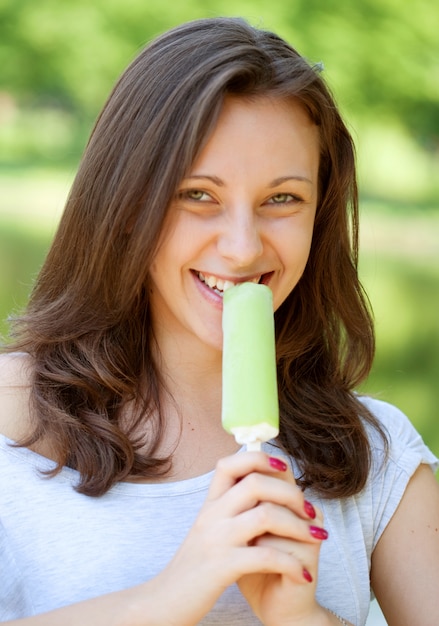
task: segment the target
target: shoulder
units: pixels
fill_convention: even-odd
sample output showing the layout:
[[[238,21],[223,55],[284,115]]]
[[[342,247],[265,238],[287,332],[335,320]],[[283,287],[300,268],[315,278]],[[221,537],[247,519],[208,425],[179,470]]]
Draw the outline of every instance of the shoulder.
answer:
[[[411,423],[410,422],[406,415],[396,406],[385,401],[369,396],[359,396],[359,400],[378,421],[385,429],[389,428],[392,430],[396,428],[404,428]]]
[[[381,426],[388,441],[388,447],[386,451],[381,435],[369,424],[365,425],[371,445],[372,465],[366,489],[358,496],[373,510],[371,517],[374,525],[374,546],[381,535],[399,505],[411,478],[421,465],[429,465],[434,472],[438,467],[438,460],[423,440],[422,437],[405,414],[395,406],[379,400],[364,397],[359,399],[373,415]]]
[[[359,399],[380,424],[388,440],[390,457],[395,462],[406,458],[419,457],[419,462],[429,463],[434,464],[437,460],[425,444],[420,434],[407,416],[397,407],[384,401],[369,397],[360,397]],[[374,450],[383,448],[382,442],[376,430],[367,425],[366,427],[373,451]]]
[[[29,403],[32,372],[32,361],[30,357],[23,353],[13,353],[11,354],[0,354],[0,433],[11,439],[16,441],[29,434],[30,426],[30,412]]]

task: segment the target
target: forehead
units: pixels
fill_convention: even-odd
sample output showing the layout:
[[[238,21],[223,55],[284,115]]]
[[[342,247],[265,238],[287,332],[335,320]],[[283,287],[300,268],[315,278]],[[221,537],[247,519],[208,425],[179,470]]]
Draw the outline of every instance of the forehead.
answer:
[[[318,167],[319,155],[319,132],[303,105],[295,99],[284,99],[262,96],[251,98],[246,97],[226,96],[215,125],[194,163],[191,172],[201,173],[204,168],[217,164],[245,171],[246,166],[255,169],[283,166],[287,163],[313,172]]]

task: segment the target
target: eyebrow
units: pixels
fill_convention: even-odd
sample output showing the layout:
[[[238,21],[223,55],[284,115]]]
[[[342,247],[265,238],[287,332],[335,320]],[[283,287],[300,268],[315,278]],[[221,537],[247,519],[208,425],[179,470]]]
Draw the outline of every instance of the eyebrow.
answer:
[[[284,176],[274,179],[269,185],[269,187],[273,188],[291,180],[294,181],[305,182],[311,184],[312,184],[312,180],[304,176],[294,175],[290,175],[292,176]]]
[[[306,177],[297,175],[290,175],[277,178],[270,182],[268,186],[271,188],[274,188],[286,182],[290,181],[294,181],[305,182],[311,184],[313,184],[312,180]],[[216,176],[212,175],[191,175],[186,178],[192,180],[209,180],[215,184],[220,187],[224,187],[225,185],[224,181],[220,178]]]
[[[188,180],[201,180],[201,179],[205,180],[209,180],[218,186],[222,187],[226,186],[223,180],[216,176],[212,175],[190,175],[185,178]]]

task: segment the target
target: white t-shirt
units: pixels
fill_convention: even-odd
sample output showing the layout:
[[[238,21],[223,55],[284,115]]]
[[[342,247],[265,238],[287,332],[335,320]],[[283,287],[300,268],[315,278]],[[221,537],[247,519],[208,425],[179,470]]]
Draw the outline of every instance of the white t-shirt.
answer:
[[[185,537],[206,497],[212,473],[175,483],[153,484],[118,483],[103,497],[94,498],[79,494],[72,488],[78,477],[77,471],[65,468],[56,477],[48,479],[36,471],[52,468],[54,463],[25,448],[14,448],[6,438],[0,436],[0,620],[16,619],[41,613],[65,605],[141,583],[154,576],[166,566]],[[317,595],[318,601],[358,626],[365,625],[370,601],[369,572],[372,551],[399,503],[410,478],[420,463],[429,463],[437,470],[437,461],[406,417],[395,407],[377,400],[365,399],[365,403],[389,432],[390,454],[384,467],[380,468],[383,449],[381,438],[368,427],[372,444],[374,465],[366,488],[355,497],[339,500],[324,500],[308,490],[306,497],[323,509],[329,539],[322,544]],[[214,608],[200,623],[204,626],[255,626],[260,624],[235,585],[227,589]],[[265,451],[274,452],[268,443]]]

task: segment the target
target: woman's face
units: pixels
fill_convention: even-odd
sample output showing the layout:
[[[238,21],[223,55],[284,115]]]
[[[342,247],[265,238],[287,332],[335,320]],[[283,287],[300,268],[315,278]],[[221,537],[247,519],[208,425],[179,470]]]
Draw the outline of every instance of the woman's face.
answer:
[[[159,341],[182,341],[186,349],[193,350],[197,344],[218,350],[222,349],[222,294],[228,285],[244,281],[263,282],[273,291],[274,310],[278,308],[297,284],[304,270],[309,255],[316,209],[318,190],[319,144],[318,130],[299,103],[262,97],[251,100],[237,97],[227,97],[214,130],[187,177],[181,183],[177,194],[170,208],[162,241],[151,269],[151,307],[153,324]]]

